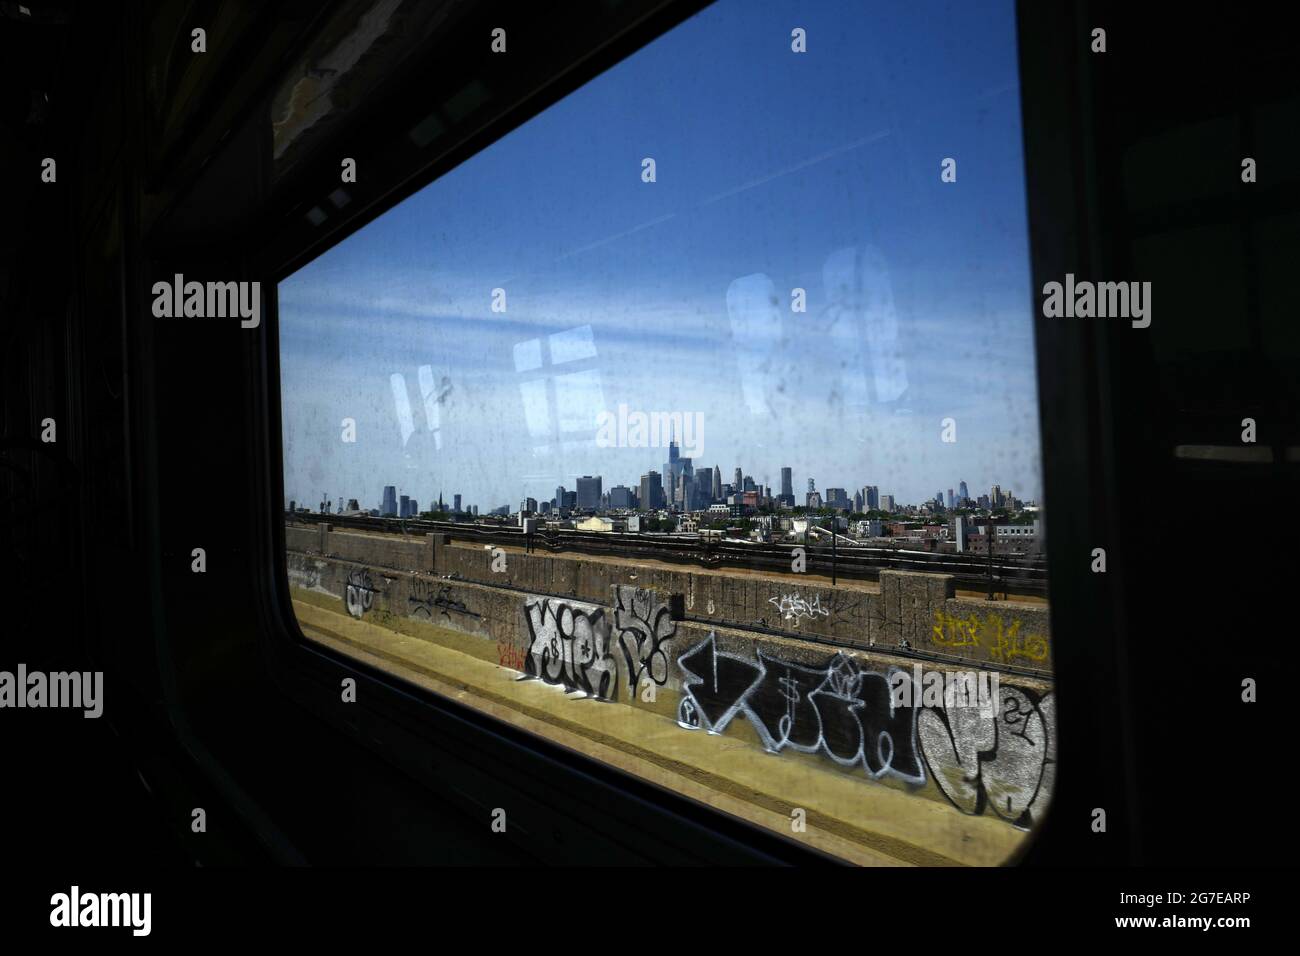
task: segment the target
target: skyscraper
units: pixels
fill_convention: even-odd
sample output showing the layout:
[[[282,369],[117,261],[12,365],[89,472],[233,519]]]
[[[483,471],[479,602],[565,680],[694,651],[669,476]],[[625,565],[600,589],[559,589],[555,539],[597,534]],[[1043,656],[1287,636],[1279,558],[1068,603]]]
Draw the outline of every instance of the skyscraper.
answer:
[[[670,441],[669,450],[669,459],[663,466],[662,484],[666,492],[667,500],[669,504],[676,502],[677,492],[680,484],[678,478],[682,474],[686,463],[680,457],[680,449],[675,441]]]
[[[780,474],[780,494],[784,497],[786,496],[793,497],[792,475],[792,468],[788,467],[782,467]]]
[[[722,496],[722,485],[720,475],[720,467],[716,465],[713,468],[712,490],[711,494],[712,500],[716,502],[721,500]]]
[[[404,518],[410,517],[410,497],[406,495],[401,495],[399,499],[399,517]]]
[[[959,491],[958,489],[959,498],[964,500],[969,498],[968,486],[964,480],[959,483]]]
[[[660,473],[651,471],[641,477],[640,483],[639,508],[643,510],[657,510],[664,507],[664,496]]]
[[[706,467],[697,471],[694,477],[695,493],[695,498],[698,503],[707,504],[713,500],[713,490],[716,480],[713,473],[714,469]]]
[[[863,486],[862,493],[864,506],[864,510],[879,510],[880,502],[878,486]]]
[[[460,513],[462,509],[462,496],[459,494],[454,494],[453,501],[453,511],[456,513]]]
[[[595,510],[599,508],[602,492],[602,476],[582,476],[577,479],[577,508],[582,509],[588,509]]]
[[[380,510],[381,515],[390,517],[398,515],[398,506],[395,486],[385,486],[383,492]]]
[[[947,489],[947,506],[949,510],[953,509],[955,506],[954,493],[953,489]]]
[[[740,491],[743,487],[743,476],[741,467],[736,467],[734,475],[733,487],[736,491]]]

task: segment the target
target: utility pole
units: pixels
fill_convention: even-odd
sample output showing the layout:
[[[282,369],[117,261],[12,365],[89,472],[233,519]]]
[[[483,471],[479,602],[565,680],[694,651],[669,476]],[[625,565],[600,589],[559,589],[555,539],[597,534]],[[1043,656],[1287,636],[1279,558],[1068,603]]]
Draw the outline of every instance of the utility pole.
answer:
[[[987,525],[987,531],[986,540],[988,551],[988,591],[987,598],[990,602],[995,599],[994,592],[993,576],[994,572],[994,544],[996,537],[996,522],[991,513]]]
[[[837,514],[832,514],[831,519],[832,547],[832,585],[836,586],[837,562],[837,527],[838,521]]]

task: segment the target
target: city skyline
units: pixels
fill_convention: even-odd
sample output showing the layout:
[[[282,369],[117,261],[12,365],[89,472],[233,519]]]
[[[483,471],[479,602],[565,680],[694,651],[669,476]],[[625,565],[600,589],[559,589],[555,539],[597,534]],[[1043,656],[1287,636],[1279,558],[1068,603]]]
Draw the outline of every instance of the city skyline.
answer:
[[[446,511],[468,513],[477,506],[482,517],[504,506],[514,512],[520,503],[530,497],[540,501],[556,501],[556,497],[542,498],[530,495],[512,501],[488,502],[468,500],[466,489],[450,492],[439,489],[425,496],[409,494],[413,489],[401,485],[383,484],[374,506],[381,514],[403,497],[428,503],[419,511],[426,512],[436,510],[435,505],[441,502]],[[869,487],[874,488],[881,498],[891,498],[897,507],[917,507],[935,502],[935,496],[916,500],[908,500],[870,484],[826,484],[814,476],[807,476],[807,480],[816,481],[818,495],[833,489],[845,491],[848,499],[852,502],[857,494]],[[576,494],[578,479],[594,479],[601,483],[601,494],[606,496],[617,487],[629,489],[640,497],[641,481],[649,474],[664,475],[656,469],[649,469],[634,480],[617,478],[607,481],[610,477],[602,474],[576,476],[554,488]],[[974,502],[998,490],[1007,495],[1015,495],[1016,489],[994,481],[985,491],[971,495],[964,492],[954,496],[959,500],[964,499]],[[356,500],[360,510],[369,511],[373,507],[364,498],[348,493],[338,494],[327,490],[325,499],[332,507],[336,502]],[[693,462],[693,475],[699,475],[702,470],[711,470],[715,487],[730,488],[737,494],[733,481],[719,481],[719,465],[695,466]],[[774,501],[784,493],[780,484],[772,484],[753,479],[759,490],[769,486]],[[319,497],[303,498],[286,494],[286,499],[307,507],[311,501],[320,503]],[[778,472],[791,471],[793,487],[802,487],[797,479],[798,471],[791,466],[782,466]],[[805,507],[807,493],[795,496],[794,507]],[[1036,499],[1019,494],[1017,500],[1038,507]],[[755,478],[751,473],[738,468],[744,478]],[[966,490],[968,483],[961,480],[954,485]],[[944,498],[944,508],[951,511],[954,507]],[[394,492],[391,502],[386,496],[390,487]],[[589,506],[580,502],[576,507],[581,511]],[[646,510],[643,501],[638,503],[638,510]],[[611,511],[619,506],[610,505]]]
[[[585,474],[619,475],[625,484],[662,465],[668,448],[601,447],[600,418],[619,409],[698,417],[703,461],[729,468],[746,461],[756,482],[777,487],[783,462],[797,461],[825,487],[867,480],[911,502],[933,495],[935,475],[962,475],[977,488],[1000,482],[1039,498],[1038,425],[1012,5],[974,11],[937,7],[803,16],[817,55],[791,59],[784,7],[756,3],[708,8],[389,211],[279,284],[285,495],[313,500],[329,485],[357,489],[381,473],[425,499],[439,488],[481,489],[480,505],[549,497],[555,486]],[[972,41],[959,48],[934,48],[926,23],[941,10]],[[958,182],[940,181],[940,160],[958,157]],[[656,160],[656,182],[641,181],[644,157]],[[682,111],[705,91],[711,106]],[[342,440],[345,419],[354,423],[355,442]],[[943,439],[947,419],[955,421],[955,442]]]

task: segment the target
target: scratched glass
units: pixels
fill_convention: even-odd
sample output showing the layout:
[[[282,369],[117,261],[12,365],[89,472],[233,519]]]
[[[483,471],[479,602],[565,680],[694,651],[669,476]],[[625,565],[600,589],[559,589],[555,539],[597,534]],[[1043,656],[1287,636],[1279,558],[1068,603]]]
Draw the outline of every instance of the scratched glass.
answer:
[[[373,221],[279,285],[289,588],[304,635],[374,664],[594,756],[619,751],[620,768],[856,863],[1001,863],[1047,813],[1055,772],[1055,732],[1032,331],[1013,5],[823,5],[725,0],[704,10]],[[355,420],[355,443],[340,440],[342,420]]]

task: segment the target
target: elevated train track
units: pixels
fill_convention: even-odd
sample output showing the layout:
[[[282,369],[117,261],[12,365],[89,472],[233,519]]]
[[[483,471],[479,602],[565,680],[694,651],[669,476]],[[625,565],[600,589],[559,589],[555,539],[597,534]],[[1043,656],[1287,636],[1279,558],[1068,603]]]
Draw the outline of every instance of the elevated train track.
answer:
[[[995,593],[1047,597],[1047,563],[1039,556],[995,556],[991,566],[987,556],[843,545],[833,549],[827,544],[769,544],[662,534],[550,530],[526,534],[522,528],[429,520],[300,513],[286,516],[286,520],[305,524],[329,523],[333,528],[362,530],[374,533],[413,535],[444,532],[453,540],[523,548],[548,552],[637,558],[714,568],[733,568],[790,573],[792,547],[806,548],[807,572],[854,580],[877,580],[881,570],[891,570],[951,574],[957,587],[966,590],[990,590]]]

